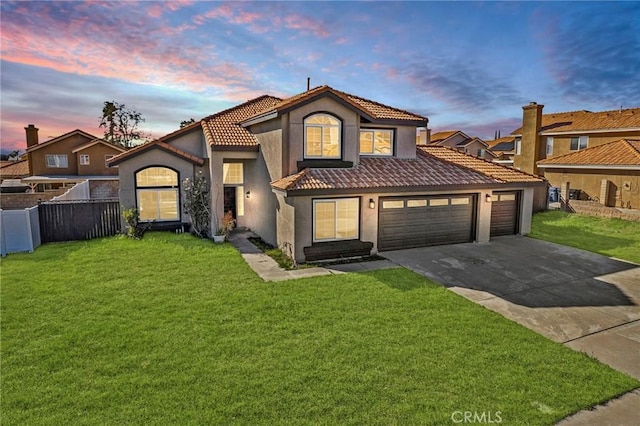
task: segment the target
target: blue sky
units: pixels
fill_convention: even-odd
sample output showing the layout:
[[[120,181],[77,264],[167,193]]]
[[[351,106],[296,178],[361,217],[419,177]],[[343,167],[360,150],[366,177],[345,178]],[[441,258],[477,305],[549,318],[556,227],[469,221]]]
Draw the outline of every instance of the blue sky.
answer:
[[[63,2],[1,1],[1,140],[3,150],[24,148],[24,127],[31,122],[40,128],[41,141],[77,128],[101,136],[97,127],[103,101],[114,100],[136,109],[147,119],[142,129],[155,138],[178,128],[181,120],[203,117],[265,93],[283,97],[306,90],[306,78],[311,77],[312,86],[327,84],[337,89],[428,116],[432,130],[460,129],[469,134],[491,139],[497,129],[505,135],[519,126],[523,105],[533,100],[546,105],[545,113],[585,109],[595,111],[640,106],[640,2],[207,2],[203,1],[141,2]]]

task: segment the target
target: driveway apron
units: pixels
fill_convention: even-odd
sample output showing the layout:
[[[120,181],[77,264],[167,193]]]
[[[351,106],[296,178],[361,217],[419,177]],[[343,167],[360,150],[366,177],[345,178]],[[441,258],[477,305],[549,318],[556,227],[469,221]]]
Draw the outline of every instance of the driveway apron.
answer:
[[[470,300],[482,305],[549,338],[595,357],[607,364],[636,378],[640,378],[640,266],[589,252],[526,237],[508,236],[493,239],[488,243],[474,243],[440,246],[385,252],[380,254],[398,264],[425,276]]]

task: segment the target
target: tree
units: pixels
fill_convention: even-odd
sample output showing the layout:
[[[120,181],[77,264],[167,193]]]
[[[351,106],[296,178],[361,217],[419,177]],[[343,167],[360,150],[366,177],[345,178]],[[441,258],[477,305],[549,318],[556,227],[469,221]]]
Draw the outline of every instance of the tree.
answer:
[[[99,127],[104,129],[104,139],[127,148],[135,145],[134,141],[139,141],[143,136],[142,132],[138,129],[139,124],[145,120],[140,113],[132,109],[127,108],[125,104],[121,104],[115,101],[105,101],[103,106],[102,115]]]
[[[195,123],[195,119],[193,118],[191,118],[188,120],[181,121],[180,126],[180,128],[182,128],[194,123]]]

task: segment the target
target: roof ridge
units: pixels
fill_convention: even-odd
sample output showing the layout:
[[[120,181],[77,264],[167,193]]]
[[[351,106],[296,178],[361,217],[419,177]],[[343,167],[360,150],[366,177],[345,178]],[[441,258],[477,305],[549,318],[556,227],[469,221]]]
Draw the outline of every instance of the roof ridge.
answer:
[[[233,106],[205,117],[200,120],[200,122],[204,121],[221,116],[222,115],[241,108],[246,106],[252,103],[255,103],[263,99],[268,98],[273,98],[282,101],[282,99],[268,94],[265,94],[246,101],[244,103]]]
[[[568,111],[556,112],[542,114],[547,116],[561,114],[587,113],[592,114],[615,113],[623,113],[627,111],[636,110],[640,110],[640,107],[630,107],[632,108],[627,108],[620,110],[621,109],[616,109],[601,111],[578,110]]]

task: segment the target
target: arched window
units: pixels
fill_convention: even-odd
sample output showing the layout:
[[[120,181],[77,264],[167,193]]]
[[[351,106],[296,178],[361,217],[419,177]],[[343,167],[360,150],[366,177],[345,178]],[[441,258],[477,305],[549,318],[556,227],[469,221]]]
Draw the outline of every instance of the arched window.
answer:
[[[137,203],[141,221],[174,221],[179,220],[178,173],[171,169],[164,167],[150,167],[139,171],[135,174]]]
[[[309,116],[304,120],[305,142],[305,158],[326,158],[335,159],[341,157],[341,121],[329,114],[319,113]]]

